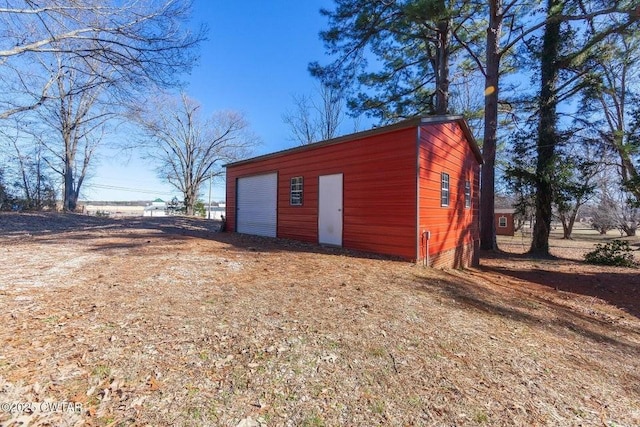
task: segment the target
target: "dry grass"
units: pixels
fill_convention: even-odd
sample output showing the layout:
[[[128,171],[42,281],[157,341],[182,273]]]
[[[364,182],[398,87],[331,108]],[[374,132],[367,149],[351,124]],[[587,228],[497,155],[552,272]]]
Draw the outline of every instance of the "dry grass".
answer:
[[[599,425],[640,426],[640,323],[638,306],[622,307],[605,291],[616,290],[622,280],[639,290],[636,270],[598,268],[566,260],[536,261],[516,256],[486,254],[482,268],[462,271],[431,271],[402,262],[297,243],[214,233],[211,222],[174,218],[118,221],[69,215],[24,215],[0,214],[0,343],[0,402],[72,401],[82,404],[81,412],[0,413],[1,425],[135,425],[309,426],[432,425]],[[537,278],[539,274],[564,273],[549,280],[598,277],[602,294],[568,292]]]
[[[571,239],[563,239],[562,227],[559,226],[550,233],[550,241],[551,251],[554,256],[561,258],[579,261],[584,260],[584,254],[592,250],[597,243],[605,243],[615,239],[621,240],[629,242],[630,246],[637,250],[636,259],[640,260],[640,236],[628,237],[622,237],[618,231],[612,230],[603,235],[583,223],[577,223],[573,230]],[[520,254],[527,252],[531,243],[531,229],[527,228],[517,232],[515,236],[498,236],[498,242],[501,249],[509,253]]]

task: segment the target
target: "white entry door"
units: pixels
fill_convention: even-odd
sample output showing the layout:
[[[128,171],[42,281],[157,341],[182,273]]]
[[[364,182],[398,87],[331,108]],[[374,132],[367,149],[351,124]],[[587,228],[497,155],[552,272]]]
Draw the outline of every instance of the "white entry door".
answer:
[[[342,246],[343,222],[343,174],[319,176],[319,197],[318,228],[318,239],[320,244],[325,244],[338,246]]]

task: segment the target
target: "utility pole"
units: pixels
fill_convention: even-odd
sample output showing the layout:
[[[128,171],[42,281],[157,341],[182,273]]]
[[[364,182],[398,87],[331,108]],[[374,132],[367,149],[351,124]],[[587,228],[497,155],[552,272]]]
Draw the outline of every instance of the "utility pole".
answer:
[[[213,176],[214,175],[210,174],[209,185],[208,203],[207,218],[207,219],[211,219],[211,200],[212,180]]]

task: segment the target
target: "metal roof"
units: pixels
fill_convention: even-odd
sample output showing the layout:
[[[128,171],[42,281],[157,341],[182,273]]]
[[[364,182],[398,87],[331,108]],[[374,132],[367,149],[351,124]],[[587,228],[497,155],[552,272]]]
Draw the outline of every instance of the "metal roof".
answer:
[[[494,211],[494,213],[501,214],[513,214],[515,213],[515,209],[513,208],[495,208]]]
[[[222,167],[236,166],[263,160],[287,154],[313,149],[320,147],[338,144],[398,130],[421,125],[455,122],[460,126],[479,164],[483,163],[481,152],[463,116],[455,115],[447,115],[445,116],[428,116],[412,118],[393,124],[342,136],[327,140],[295,147],[266,154],[226,164]]]

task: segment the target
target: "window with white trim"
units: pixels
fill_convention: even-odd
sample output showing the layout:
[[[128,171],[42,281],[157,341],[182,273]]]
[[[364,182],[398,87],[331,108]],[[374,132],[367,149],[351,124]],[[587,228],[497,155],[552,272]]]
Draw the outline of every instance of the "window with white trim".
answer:
[[[290,206],[303,206],[303,176],[298,176],[300,177],[295,177],[291,178],[290,197]]]
[[[465,182],[464,192],[465,200],[465,208],[470,208],[471,206],[471,184],[469,180],[468,180],[466,181]]]
[[[507,218],[505,216],[501,216],[500,218],[499,216],[499,222],[498,226],[501,228],[506,228],[507,226]]]
[[[443,172],[442,174],[441,172],[441,206],[445,207],[450,205],[449,204],[449,174]]]

